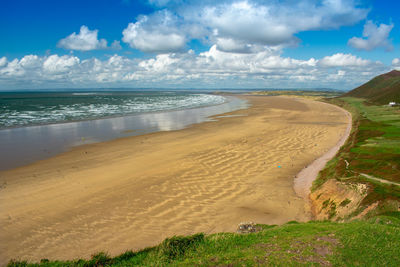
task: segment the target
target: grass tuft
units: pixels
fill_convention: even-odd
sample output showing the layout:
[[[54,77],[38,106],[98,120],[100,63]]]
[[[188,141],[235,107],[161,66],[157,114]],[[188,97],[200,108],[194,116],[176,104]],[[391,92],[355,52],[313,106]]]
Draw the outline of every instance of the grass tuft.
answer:
[[[187,251],[195,249],[198,245],[204,241],[204,233],[200,233],[190,236],[175,236],[171,238],[168,238],[161,243],[160,248],[160,255],[168,262],[178,258],[184,256]]]

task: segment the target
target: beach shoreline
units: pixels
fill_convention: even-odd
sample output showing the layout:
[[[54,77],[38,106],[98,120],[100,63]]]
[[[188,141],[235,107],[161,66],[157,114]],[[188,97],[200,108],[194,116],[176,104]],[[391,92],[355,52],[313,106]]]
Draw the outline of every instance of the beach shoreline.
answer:
[[[245,101],[231,95],[224,95],[225,102],[221,103],[198,107],[149,112],[134,114],[128,114],[124,116],[107,117],[77,121],[67,121],[63,122],[39,125],[33,125],[21,127],[0,129],[0,146],[3,150],[0,154],[0,171],[16,168],[66,152],[77,146],[108,141],[120,138],[145,134],[155,132],[178,130],[183,129],[192,125],[210,120],[210,117],[246,108],[247,104]]]
[[[11,258],[37,261],[42,258],[57,259],[87,258],[95,252],[104,251],[114,255],[129,249],[135,250],[154,245],[167,237],[202,232],[209,233],[234,231],[238,223],[251,220],[257,223],[280,224],[293,220],[308,221],[310,216],[304,206],[304,200],[297,195],[293,187],[293,177],[304,167],[333,147],[347,128],[347,118],[335,107],[319,102],[283,97],[239,96],[251,101],[251,108],[217,115],[215,120],[193,125],[182,130],[153,133],[76,147],[69,151],[48,159],[39,161],[27,166],[0,172],[1,191],[0,200],[1,240],[6,240],[0,246],[0,263],[5,265]]]

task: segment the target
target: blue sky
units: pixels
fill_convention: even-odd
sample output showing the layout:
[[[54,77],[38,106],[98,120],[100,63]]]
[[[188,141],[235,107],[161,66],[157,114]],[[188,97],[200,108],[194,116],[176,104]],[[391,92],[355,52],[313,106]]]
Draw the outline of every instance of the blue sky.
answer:
[[[400,69],[400,5],[399,1],[347,0],[262,1],[254,0],[222,1],[165,0],[122,0],[58,1],[1,0],[0,5],[2,12],[0,19],[0,90],[46,88],[110,88],[117,87],[148,88],[332,88],[348,90],[379,74],[395,69]]]

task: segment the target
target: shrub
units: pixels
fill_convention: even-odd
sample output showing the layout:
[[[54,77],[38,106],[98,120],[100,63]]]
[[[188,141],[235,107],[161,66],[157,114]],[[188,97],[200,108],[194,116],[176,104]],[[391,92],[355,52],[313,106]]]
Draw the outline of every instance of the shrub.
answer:
[[[165,239],[160,246],[160,251],[161,255],[165,260],[170,261],[182,256],[189,250],[193,249],[200,243],[204,241],[204,235],[203,233],[199,233],[191,236],[173,236],[175,237]]]

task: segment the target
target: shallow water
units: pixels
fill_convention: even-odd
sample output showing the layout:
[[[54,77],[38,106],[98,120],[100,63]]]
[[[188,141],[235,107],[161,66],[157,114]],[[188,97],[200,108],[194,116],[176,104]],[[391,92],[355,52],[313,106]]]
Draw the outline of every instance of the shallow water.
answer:
[[[100,92],[18,92],[0,93],[0,129],[5,128],[47,124],[72,121],[95,119],[128,115],[151,112],[191,108],[220,104],[226,100],[223,96],[200,93],[168,91],[145,91],[113,92],[102,91]]]
[[[152,132],[177,130],[182,129],[190,125],[210,120],[210,116],[246,108],[249,104],[244,100],[233,97],[224,97],[226,103],[211,106],[159,112],[154,112],[137,114],[119,117],[43,125],[14,128],[9,128],[0,130],[0,170],[5,170],[28,164],[38,160],[47,158],[66,151],[72,147],[80,145],[110,140],[123,137],[139,135]]]

